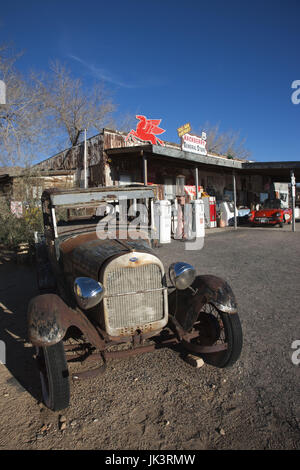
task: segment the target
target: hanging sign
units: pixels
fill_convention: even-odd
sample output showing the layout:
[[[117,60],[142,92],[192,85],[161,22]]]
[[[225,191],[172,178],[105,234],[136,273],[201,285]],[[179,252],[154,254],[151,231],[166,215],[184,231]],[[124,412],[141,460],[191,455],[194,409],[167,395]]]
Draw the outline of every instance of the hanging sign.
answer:
[[[188,133],[192,130],[191,129],[190,123],[186,123],[186,124],[182,126],[177,129],[178,136],[181,138],[184,134]]]

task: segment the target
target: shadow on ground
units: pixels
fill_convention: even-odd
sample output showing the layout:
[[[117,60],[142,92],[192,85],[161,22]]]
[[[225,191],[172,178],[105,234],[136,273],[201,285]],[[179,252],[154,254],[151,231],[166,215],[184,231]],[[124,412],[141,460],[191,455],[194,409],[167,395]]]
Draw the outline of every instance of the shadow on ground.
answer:
[[[6,366],[12,376],[8,381],[12,385],[20,392],[27,390],[37,401],[41,401],[40,383],[36,365],[33,356],[33,349],[27,341],[27,306],[30,299],[34,296],[38,294],[34,266],[22,265],[18,265],[12,261],[6,262],[5,261],[0,264],[0,314],[1,322],[0,339],[5,342],[6,350]]]

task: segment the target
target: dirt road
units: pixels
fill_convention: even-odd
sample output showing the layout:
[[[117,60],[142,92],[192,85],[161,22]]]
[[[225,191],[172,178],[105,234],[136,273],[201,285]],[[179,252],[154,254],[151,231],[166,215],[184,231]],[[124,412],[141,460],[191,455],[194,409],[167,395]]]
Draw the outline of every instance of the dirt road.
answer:
[[[40,404],[41,397],[39,379],[32,356],[32,350],[26,342],[26,312],[28,300],[37,293],[34,268],[7,263],[0,264],[0,339],[6,343],[7,366],[0,365],[0,449],[235,449],[300,449],[300,367],[292,363],[292,342],[300,339],[299,307],[300,303],[300,233],[277,229],[255,229],[241,228],[236,232],[211,233],[206,237],[203,251],[184,251],[184,243],[177,241],[156,250],[166,267],[175,260],[191,262],[201,274],[214,274],[223,277],[230,283],[237,297],[244,334],[244,348],[239,362],[232,369],[218,370],[206,365],[199,369],[194,369],[182,360],[177,350],[167,349],[128,359],[110,361],[106,375],[72,384],[71,406],[63,413],[53,413]],[[67,428],[61,432],[59,422],[62,414]]]

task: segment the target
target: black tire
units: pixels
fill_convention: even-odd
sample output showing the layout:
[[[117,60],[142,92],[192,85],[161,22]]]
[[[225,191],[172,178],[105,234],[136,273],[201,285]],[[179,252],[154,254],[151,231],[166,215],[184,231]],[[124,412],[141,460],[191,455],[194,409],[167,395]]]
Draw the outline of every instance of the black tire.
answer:
[[[211,304],[206,304],[204,311],[200,312],[198,326],[199,332],[199,336],[201,336],[201,315],[205,319],[205,314],[210,323],[213,324],[214,334],[210,335],[210,339],[204,334],[202,339],[191,340],[191,341],[209,346],[218,343],[227,342],[227,349],[216,353],[204,354],[199,354],[207,364],[209,364],[219,368],[227,368],[233,366],[240,356],[243,343],[243,337],[241,325],[238,314],[228,314],[221,311]],[[216,328],[215,323],[219,326]]]
[[[63,342],[61,341],[54,345],[37,349],[37,358],[39,367],[42,390],[43,401],[47,407],[54,411],[62,410],[69,406],[70,398],[70,391],[68,367],[67,365]]]

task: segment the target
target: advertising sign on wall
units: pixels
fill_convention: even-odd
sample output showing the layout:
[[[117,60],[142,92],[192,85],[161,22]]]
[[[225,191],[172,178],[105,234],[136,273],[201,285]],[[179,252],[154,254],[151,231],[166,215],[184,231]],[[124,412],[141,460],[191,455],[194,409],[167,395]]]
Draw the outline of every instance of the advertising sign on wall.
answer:
[[[11,201],[10,203],[11,213],[17,217],[17,218],[21,218],[23,215],[23,206],[21,201]]]
[[[206,140],[205,140],[201,137],[196,136],[189,134],[185,134],[182,138],[182,150],[185,151],[199,154],[203,155],[207,155],[206,144]]]
[[[193,197],[194,200],[196,197],[196,186],[194,185],[185,185],[184,188],[186,194]],[[201,195],[202,191],[203,193],[203,188],[202,186],[198,186],[198,193],[200,197]]]

